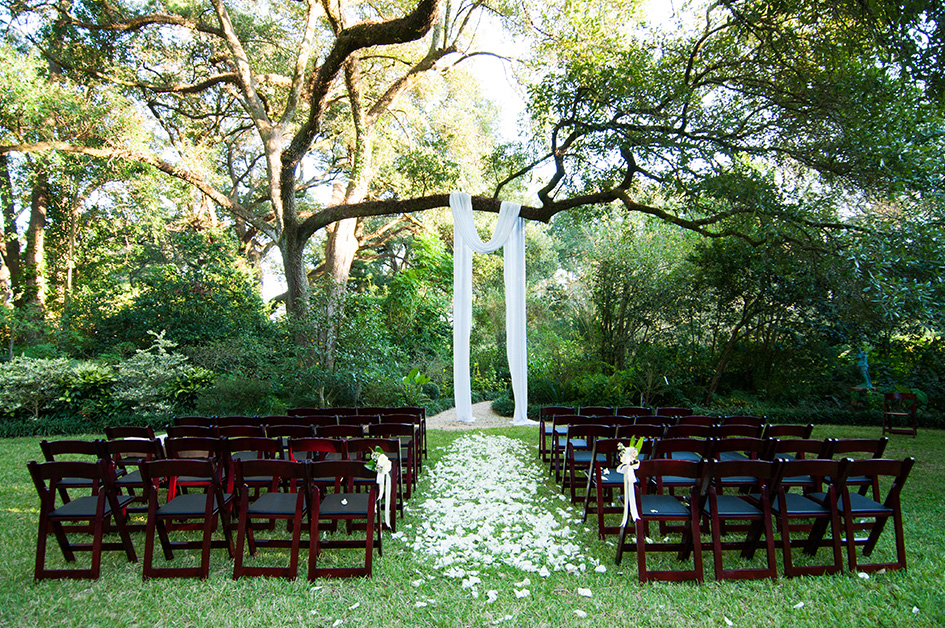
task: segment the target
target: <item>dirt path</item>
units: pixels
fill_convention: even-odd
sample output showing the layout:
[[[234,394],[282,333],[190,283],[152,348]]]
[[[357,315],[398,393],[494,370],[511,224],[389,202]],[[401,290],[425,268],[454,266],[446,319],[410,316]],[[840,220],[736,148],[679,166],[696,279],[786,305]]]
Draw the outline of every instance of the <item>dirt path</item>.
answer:
[[[427,419],[427,427],[431,429],[452,430],[465,430],[501,427],[510,427],[512,421],[511,417],[504,417],[497,414],[492,410],[492,401],[486,401],[474,404],[472,408],[475,421],[471,423],[465,423],[457,421],[455,408],[440,413]]]

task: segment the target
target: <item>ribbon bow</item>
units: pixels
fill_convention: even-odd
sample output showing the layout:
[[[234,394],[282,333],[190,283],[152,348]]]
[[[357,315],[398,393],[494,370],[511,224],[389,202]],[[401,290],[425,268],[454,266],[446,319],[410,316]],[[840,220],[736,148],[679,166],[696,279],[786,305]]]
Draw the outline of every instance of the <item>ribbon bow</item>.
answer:
[[[633,486],[636,482],[634,470],[639,467],[638,452],[637,448],[633,447],[627,447],[622,444],[618,446],[620,453],[620,464],[616,470],[623,475],[624,491],[624,504],[622,521],[620,525],[622,529],[627,523],[631,516],[634,522],[640,519],[637,507]]]
[[[392,463],[386,455],[382,453],[373,453],[372,458],[375,462],[376,479],[379,489],[378,501],[382,504],[384,516],[384,522],[387,527],[390,527],[390,511],[389,502],[392,491],[391,476]]]

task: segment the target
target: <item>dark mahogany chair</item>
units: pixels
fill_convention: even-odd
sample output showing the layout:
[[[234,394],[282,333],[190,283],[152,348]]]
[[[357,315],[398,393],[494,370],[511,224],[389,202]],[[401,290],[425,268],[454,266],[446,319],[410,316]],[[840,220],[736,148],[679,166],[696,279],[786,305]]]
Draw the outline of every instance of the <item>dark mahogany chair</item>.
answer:
[[[578,476],[579,472],[586,472],[590,467],[594,442],[600,438],[614,438],[616,430],[614,426],[599,424],[574,424],[569,426],[566,438],[566,444],[562,462],[561,487],[562,492],[570,491],[570,502],[575,503],[583,502],[584,496],[578,494],[577,488],[579,484],[585,487],[587,478]]]
[[[866,572],[906,568],[906,555],[901,506],[901,492],[915,461],[914,457],[901,460],[875,459],[861,460],[845,460],[839,473],[840,511],[842,515],[849,568],[851,572]],[[881,478],[891,481],[885,495],[876,495],[872,498],[850,490],[847,480],[851,477]],[[894,559],[869,563],[863,560],[872,556],[886,524],[891,518],[894,530]],[[865,527],[869,532],[867,538],[858,538],[855,533]],[[821,495],[814,494],[812,498],[823,499]],[[860,522],[865,519],[872,520],[865,525]]]
[[[606,516],[622,512],[624,507],[614,505],[615,495],[622,493],[624,486],[623,474],[617,471],[620,447],[635,445],[638,439],[597,439],[594,445],[585,493],[583,521],[587,521],[588,515],[596,514],[599,539],[605,540],[608,534],[619,534],[621,529],[620,525],[609,525]],[[651,445],[650,441],[644,441],[641,456],[647,456]]]
[[[308,528],[308,563],[313,563],[315,547],[315,521],[311,516],[311,505],[318,500],[318,489],[310,484],[307,463],[286,460],[264,459],[237,460],[235,469],[238,510],[237,538],[235,552],[233,578],[238,579],[244,576],[264,576],[281,577],[293,580],[297,577],[303,529]],[[280,566],[247,565],[244,558],[248,544],[249,555],[256,558],[258,548],[280,548],[289,550],[288,565]],[[259,535],[262,527],[253,523],[266,522],[265,529],[276,531],[275,521],[287,520],[290,538],[278,537],[275,532],[264,538]],[[270,477],[270,490],[253,497],[251,478]]]
[[[777,522],[782,550],[784,575],[788,577],[811,575],[833,574],[841,571],[843,562],[841,545],[842,537],[838,507],[838,494],[835,484],[828,478],[838,478],[840,462],[827,459],[792,459],[780,461],[777,475],[771,491],[771,511]],[[812,564],[808,561],[804,564],[797,564],[792,549],[803,546],[805,555],[813,557],[824,543],[825,534],[828,528],[830,532],[827,544],[831,549],[832,563]],[[821,499],[817,500],[791,490],[799,477],[810,478],[811,483],[819,485],[825,483],[827,490],[820,494]],[[805,538],[792,538],[791,529],[808,532]],[[805,521],[803,526],[796,525],[798,520]]]
[[[62,440],[40,440],[40,448],[46,462],[61,461],[72,461],[95,462],[104,456],[102,439],[88,440],[64,439]],[[71,498],[70,490],[76,489],[83,495],[96,494],[99,487],[98,483],[86,477],[80,477],[72,478],[64,477],[57,480],[56,485],[63,503],[69,502]]]
[[[814,428],[813,424],[769,424],[764,427],[762,438],[789,439],[787,438],[810,439]]]
[[[321,495],[321,501],[313,502],[312,515],[314,524],[313,539],[315,546],[314,556],[309,565],[309,580],[320,577],[332,577],[371,576],[373,555],[375,546],[380,557],[382,550],[381,524],[377,506],[377,484],[369,484],[367,492],[355,492],[356,480],[376,479],[376,474],[361,461],[349,460],[313,462],[309,464],[312,477],[334,477],[333,491]],[[319,567],[317,563],[323,550],[333,548],[364,548],[363,564],[356,566],[332,567]],[[346,522],[347,534],[346,538],[321,538],[320,527],[323,520],[333,523]],[[352,534],[356,529],[359,521],[365,538],[353,538]]]
[[[114,488],[112,467],[105,459],[93,462],[73,461],[29,462],[27,466],[40,499],[40,510],[34,573],[35,580],[52,579],[97,579],[100,573],[101,552],[114,550],[124,551],[129,562],[137,562],[137,557],[126,524],[125,506],[134,498],[128,496],[118,496]],[[46,563],[47,540],[50,534],[55,537],[67,563],[76,563],[75,552],[88,551],[92,555],[89,568],[47,568]],[[76,497],[57,506],[57,494],[60,483],[78,478],[88,480],[88,484],[100,487],[96,494]],[[121,542],[107,542],[103,539],[106,525],[110,520],[114,520]],[[76,543],[69,540],[68,532],[78,533],[83,531],[92,535],[91,543]],[[66,522],[80,525],[64,526]]]
[[[221,467],[211,459],[170,459],[145,462],[141,467],[142,477],[148,489],[148,509],[143,570],[143,579],[179,577],[198,577],[205,580],[209,574],[211,548],[225,547],[230,557],[234,555],[231,518],[232,494],[224,493]],[[173,560],[175,550],[200,550],[200,565],[183,567],[154,566],[155,535],[159,540],[166,561]],[[202,491],[176,495],[161,505],[159,498],[160,485],[174,485],[176,480],[185,477],[198,477],[208,479],[206,483],[201,484]],[[170,530],[177,529],[197,529],[201,532],[199,540],[187,539],[171,541]],[[213,539],[213,532],[216,528],[222,530],[223,539]]]
[[[709,459],[705,468],[706,495],[702,515],[710,520],[715,575],[717,580],[738,579],[777,578],[777,571],[769,490],[776,478],[777,464],[768,461],[754,460],[734,460],[721,462]],[[725,551],[738,550],[742,559],[751,560],[755,555],[761,536],[764,536],[765,566],[726,568],[723,559]],[[749,522],[747,533],[741,539],[741,532],[736,532],[734,527],[724,525],[733,520]],[[750,486],[750,493],[723,491],[723,487],[734,484],[736,480],[741,486]],[[740,538],[731,540],[736,534]]]
[[[700,501],[702,493],[703,461],[695,462],[686,460],[658,459],[643,459],[635,473],[637,480],[632,498],[636,500],[639,518],[635,523],[631,517],[620,531],[616,554],[616,564],[620,565],[623,552],[629,549],[636,549],[639,579],[641,583],[651,580],[682,581],[687,580],[703,581],[703,571],[700,529]],[[647,567],[647,552],[676,552],[678,561],[687,560],[692,553],[692,567],[688,569],[670,569],[652,570]],[[680,540],[650,541],[648,527],[650,522],[682,522]],[[657,489],[657,479],[669,476],[689,479],[691,488],[685,497],[664,494]],[[631,530],[636,538],[627,538]]]
[[[543,462],[547,462],[550,460],[552,436],[554,434],[553,421],[553,416],[560,414],[575,414],[575,410],[573,407],[559,406],[542,406],[539,412],[539,453]],[[564,436],[563,432],[560,436]]]

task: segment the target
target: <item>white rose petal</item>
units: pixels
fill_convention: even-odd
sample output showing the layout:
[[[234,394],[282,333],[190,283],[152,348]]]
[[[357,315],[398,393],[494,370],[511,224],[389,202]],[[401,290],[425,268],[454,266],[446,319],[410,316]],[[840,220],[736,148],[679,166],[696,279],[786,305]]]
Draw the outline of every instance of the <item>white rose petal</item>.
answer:
[[[593,593],[590,589],[584,588],[578,588],[577,591],[579,595],[585,597],[589,597],[587,598],[593,597]]]
[[[732,621],[728,618],[727,617],[723,617],[724,621],[725,622],[727,626],[732,626],[734,625]]]
[[[606,573],[607,569],[605,565],[597,565],[599,566],[595,567],[595,572],[602,573]]]
[[[580,618],[586,618],[588,614],[584,611],[579,609],[575,609],[574,612],[575,615]]]
[[[420,601],[419,601],[414,604],[415,609],[416,608],[420,608],[427,607],[427,603]]]
[[[341,625],[343,622],[343,620],[339,619],[332,624],[333,628],[334,628]]]
[[[914,614],[918,614],[920,611],[921,610],[917,607],[915,605],[912,609],[912,613]]]
[[[341,504],[343,505],[347,505],[348,504],[348,500],[344,498],[341,500]]]
[[[859,572],[858,575],[861,579],[868,580],[870,577],[868,573],[863,572]]]
[[[487,602],[491,604],[493,603],[497,600],[499,595],[497,590],[489,590],[487,593]]]
[[[799,609],[804,607],[804,602],[800,602],[796,604],[795,604],[793,608],[795,609]]]
[[[361,604],[360,602],[356,602],[356,603],[349,607],[348,610],[354,610],[358,608]]]
[[[519,590],[515,589],[514,591],[516,598],[520,599],[526,597],[530,596],[530,591],[527,589]]]

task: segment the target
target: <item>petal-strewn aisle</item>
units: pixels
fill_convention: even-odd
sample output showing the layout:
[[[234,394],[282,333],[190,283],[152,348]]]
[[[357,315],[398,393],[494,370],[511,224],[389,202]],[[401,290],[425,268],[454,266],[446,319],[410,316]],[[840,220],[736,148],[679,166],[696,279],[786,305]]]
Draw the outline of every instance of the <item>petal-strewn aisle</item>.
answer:
[[[521,441],[502,436],[475,433],[462,436],[449,445],[445,454],[430,470],[430,485],[414,506],[420,522],[409,531],[414,551],[431,558],[436,568],[456,572],[502,564],[544,576],[555,570],[585,570],[587,566],[583,549],[574,543],[575,532],[569,525],[577,516],[566,502],[545,494],[541,489],[543,471],[529,447]]]

